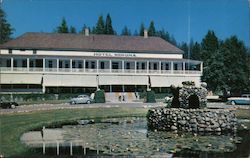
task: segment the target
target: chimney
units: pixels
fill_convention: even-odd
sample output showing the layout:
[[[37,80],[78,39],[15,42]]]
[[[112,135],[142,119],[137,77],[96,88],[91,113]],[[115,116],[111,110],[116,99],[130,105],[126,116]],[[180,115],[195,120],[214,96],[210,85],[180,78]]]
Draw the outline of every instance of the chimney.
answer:
[[[85,36],[89,36],[89,29],[87,28],[85,28],[84,33],[85,31]]]
[[[148,32],[145,28],[144,31],[144,38],[148,38]]]

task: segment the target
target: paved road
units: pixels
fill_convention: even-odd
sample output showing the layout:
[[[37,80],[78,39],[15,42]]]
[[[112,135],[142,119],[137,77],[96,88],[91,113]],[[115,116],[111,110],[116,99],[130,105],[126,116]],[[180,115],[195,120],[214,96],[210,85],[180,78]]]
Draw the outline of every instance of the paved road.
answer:
[[[73,109],[92,108],[101,108],[120,107],[139,108],[148,108],[152,107],[165,106],[165,104],[161,102],[157,102],[159,103],[112,103],[96,104],[98,103],[92,104],[85,104],[71,105],[67,103],[59,104],[42,104],[26,105],[18,106],[14,109],[0,109],[0,115],[5,114],[17,113],[21,113],[37,111],[45,110],[64,109]],[[224,103],[208,103],[208,108],[235,108],[246,109],[250,109],[250,105],[227,105]]]
[[[62,103],[64,104],[42,104],[26,105],[18,106],[14,109],[0,109],[0,115],[2,114],[19,113],[28,112],[45,110],[62,109],[75,109],[92,108],[105,108],[116,107],[120,107],[139,108],[148,108],[153,107],[164,106],[164,104],[162,103],[104,103],[84,104],[71,105],[67,103]]]

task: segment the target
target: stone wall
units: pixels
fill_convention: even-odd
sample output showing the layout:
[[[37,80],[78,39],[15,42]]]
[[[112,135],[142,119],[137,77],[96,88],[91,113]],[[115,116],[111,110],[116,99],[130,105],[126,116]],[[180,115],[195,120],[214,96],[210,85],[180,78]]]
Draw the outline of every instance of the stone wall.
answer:
[[[148,126],[150,129],[154,129],[166,131],[187,131],[195,133],[213,132],[222,132],[226,131],[228,132],[232,132],[236,131],[236,124],[237,120],[235,115],[234,110],[222,109],[193,109],[173,108],[169,108],[161,107],[159,108],[153,108],[148,111],[147,118],[148,122]]]
[[[193,107],[189,105],[189,97],[193,95],[196,95],[198,97],[199,101],[198,105],[196,105],[198,109],[199,108],[205,108],[207,103],[207,98],[206,100],[207,93],[207,89],[203,87],[197,87],[193,86],[183,85],[183,86],[179,91],[179,95],[180,107],[183,108],[191,108]]]

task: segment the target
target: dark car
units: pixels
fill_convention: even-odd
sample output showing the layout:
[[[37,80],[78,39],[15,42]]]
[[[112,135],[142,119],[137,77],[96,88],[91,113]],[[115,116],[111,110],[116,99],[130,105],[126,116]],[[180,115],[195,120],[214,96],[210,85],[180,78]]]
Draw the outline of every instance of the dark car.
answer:
[[[17,108],[15,107],[19,105],[15,102],[13,102],[5,101],[5,102],[1,100],[0,103],[0,107],[3,108],[10,108],[12,109]]]

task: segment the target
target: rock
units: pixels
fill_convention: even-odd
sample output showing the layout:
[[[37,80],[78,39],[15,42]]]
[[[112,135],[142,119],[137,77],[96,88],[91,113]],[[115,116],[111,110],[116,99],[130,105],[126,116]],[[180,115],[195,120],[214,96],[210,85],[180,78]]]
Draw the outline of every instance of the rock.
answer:
[[[200,132],[204,132],[205,131],[204,128],[198,128],[199,133]]]
[[[217,132],[221,132],[221,128],[216,128],[215,131]]]
[[[171,130],[177,130],[177,127],[175,126],[171,126]]]
[[[210,121],[210,118],[209,117],[205,117],[205,121],[208,122]]]
[[[191,119],[189,122],[192,124],[196,124],[197,123],[196,119]]]
[[[180,123],[178,124],[184,125],[188,122],[184,120],[182,120],[178,122]]]
[[[212,132],[212,129],[209,127],[208,126],[205,130],[205,131],[210,132]]]

